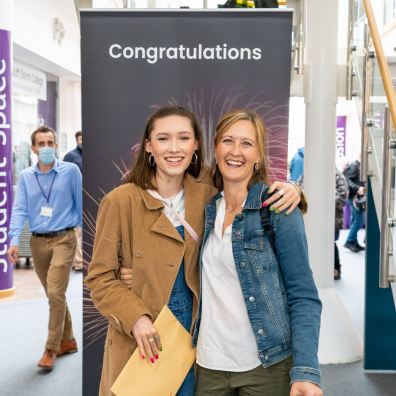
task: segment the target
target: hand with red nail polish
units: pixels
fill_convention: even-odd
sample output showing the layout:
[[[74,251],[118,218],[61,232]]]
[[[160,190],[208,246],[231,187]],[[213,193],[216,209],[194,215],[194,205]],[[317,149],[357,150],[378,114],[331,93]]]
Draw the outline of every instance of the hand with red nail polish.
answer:
[[[268,191],[269,194],[273,193],[263,204],[262,206],[265,207],[269,205],[276,210],[280,212],[287,210],[287,214],[289,214],[297,207],[301,200],[300,193],[301,195],[301,189],[297,186],[293,184],[287,182],[275,181],[271,186]]]
[[[159,352],[162,348],[160,338],[154,325],[151,320],[147,315],[144,315],[138,318],[133,327],[131,332],[137,343],[140,355],[143,359],[147,358],[152,363],[159,359]]]

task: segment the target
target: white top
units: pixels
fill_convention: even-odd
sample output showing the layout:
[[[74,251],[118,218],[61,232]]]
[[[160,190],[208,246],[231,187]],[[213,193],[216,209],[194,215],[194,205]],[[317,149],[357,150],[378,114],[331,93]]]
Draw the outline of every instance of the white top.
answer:
[[[167,217],[174,227],[182,225],[180,221],[172,210],[176,211],[180,217],[185,218],[185,204],[184,189],[183,189],[174,196],[169,198],[164,198],[161,196],[162,201],[166,203],[162,211]],[[159,194],[155,191],[151,190],[146,191],[151,194],[154,192],[154,194]]]
[[[202,315],[197,346],[197,354],[196,361],[200,366],[210,369],[237,372],[247,371],[260,366],[259,353],[255,337],[249,319],[234,261],[231,242],[232,224],[227,228],[222,237],[222,231],[225,215],[225,201],[222,197],[218,207],[214,229],[210,235],[204,247],[202,261]]]

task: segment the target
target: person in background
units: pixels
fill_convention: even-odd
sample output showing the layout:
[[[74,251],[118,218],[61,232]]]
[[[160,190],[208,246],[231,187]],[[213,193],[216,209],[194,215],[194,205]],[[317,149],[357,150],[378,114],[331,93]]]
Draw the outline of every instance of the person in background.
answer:
[[[304,147],[302,147],[297,150],[290,163],[289,169],[290,173],[290,180],[296,182],[300,182],[301,179],[304,173]]]
[[[364,215],[364,210],[354,204],[354,200],[365,195],[365,191],[364,182],[360,182],[360,161],[356,160],[350,164],[345,168],[343,173],[349,186],[349,192],[348,203],[351,213],[351,217],[350,230],[344,247],[356,253],[366,249],[358,243],[357,235],[363,223]]]
[[[338,247],[336,242],[339,237],[340,231],[343,227],[343,211],[344,205],[348,198],[349,187],[345,178],[341,172],[337,168],[336,170],[335,198],[335,240],[334,263],[334,280],[338,280],[341,279],[341,267]]]
[[[66,162],[70,162],[76,164],[79,168],[82,174],[82,143],[83,139],[82,134],[82,130],[75,133],[76,144],[77,145],[75,149],[69,152],[65,155],[63,160]],[[82,232],[81,227],[76,227],[75,231],[76,235],[77,241],[75,256],[73,266],[74,271],[82,271],[83,267],[82,244]]]
[[[91,293],[92,300],[97,309],[110,321],[104,351],[103,365],[99,395],[112,395],[111,387],[133,352],[138,347],[140,357],[155,365],[160,358],[161,336],[156,330],[154,322],[163,307],[166,304],[187,331],[191,332],[199,301],[199,279],[198,258],[200,239],[203,232],[205,204],[216,192],[208,172],[203,166],[202,133],[195,115],[181,106],[168,106],[157,109],[148,119],[136,160],[124,183],[107,194],[101,201],[96,224],[96,232],[92,259],[85,282]],[[276,182],[271,187],[283,190],[284,202],[273,204],[276,208],[294,206],[301,202],[296,187],[289,183]],[[191,368],[176,396],[193,396],[195,383],[194,372]],[[120,280],[124,269],[128,277]]]
[[[10,238],[10,246],[7,253],[11,262],[15,264],[18,259],[18,249],[20,234],[27,219],[32,233],[30,241],[30,246],[34,263],[34,268],[45,290],[49,304],[49,315],[48,334],[44,353],[37,365],[46,370],[52,370],[57,356],[77,352],[77,344],[73,334],[71,316],[66,303],[66,292],[69,281],[69,276],[75,253],[76,243],[74,228],[82,223],[82,182],[81,173],[76,165],[59,161],[55,157],[57,144],[55,131],[47,126],[42,126],[33,132],[31,136],[32,152],[38,156],[38,163],[23,170],[20,175],[12,211],[9,234]]]
[[[63,161],[68,162],[70,162],[75,164],[79,167],[81,174],[82,172],[82,146],[83,140],[82,131],[79,131],[75,133],[76,145],[77,143],[76,148],[67,153],[66,154],[63,159]]]

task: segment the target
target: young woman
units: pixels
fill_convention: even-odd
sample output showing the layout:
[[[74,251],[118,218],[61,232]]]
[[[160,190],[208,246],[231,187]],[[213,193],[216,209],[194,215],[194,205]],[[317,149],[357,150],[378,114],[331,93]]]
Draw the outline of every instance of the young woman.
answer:
[[[204,179],[210,180],[208,173],[202,170],[202,136],[195,115],[179,106],[162,107],[149,118],[142,140],[137,160],[130,172],[125,184],[113,190],[103,198],[99,209],[93,255],[85,282],[91,290],[92,299],[96,307],[110,321],[106,339],[100,388],[100,395],[112,395],[110,388],[135,349],[139,348],[140,355],[155,364],[160,357],[161,341],[153,323],[165,303],[189,332],[195,320],[198,304],[199,282],[198,259],[199,246],[197,242],[203,231],[204,221],[203,211],[206,203],[217,191],[213,186],[203,183]],[[272,206],[279,208],[297,205],[300,200],[294,186],[290,184],[277,182],[272,188],[283,188],[283,201]],[[194,377],[192,369],[178,392],[178,396],[191,396],[194,392]],[[123,283],[121,279],[121,268],[128,270],[130,279]]]
[[[246,110],[236,110],[223,116],[218,125],[215,137],[215,185],[221,192],[212,198],[205,210],[205,231],[200,259],[201,273],[201,298],[194,333],[194,340],[197,344],[197,363],[198,367],[196,395],[201,396],[255,396],[321,396],[319,363],[317,358],[321,305],[309,265],[306,238],[301,213],[297,210],[288,215],[273,213],[269,216],[275,240],[275,252],[264,230],[260,212],[263,194],[267,188],[268,168],[265,155],[266,140],[264,124],[256,113]]]

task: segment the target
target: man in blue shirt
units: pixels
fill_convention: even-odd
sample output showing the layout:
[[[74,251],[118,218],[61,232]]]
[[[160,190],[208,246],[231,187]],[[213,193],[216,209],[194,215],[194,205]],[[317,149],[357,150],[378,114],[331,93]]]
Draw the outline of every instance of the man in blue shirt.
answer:
[[[55,158],[56,148],[56,132],[47,126],[42,126],[32,133],[31,139],[33,152],[38,156],[38,163],[21,171],[13,207],[10,226],[10,246],[8,250],[8,256],[11,262],[15,263],[18,259],[18,250],[19,238],[26,219],[28,219],[32,235],[30,244],[35,270],[45,290],[49,303],[50,310],[49,314],[48,335],[44,353],[37,366],[50,371],[53,367],[57,356],[68,353],[77,352],[77,344],[74,338],[70,313],[67,307],[65,295],[74,258],[76,246],[74,227],[82,224],[82,180],[81,173],[76,165],[59,161]]]

